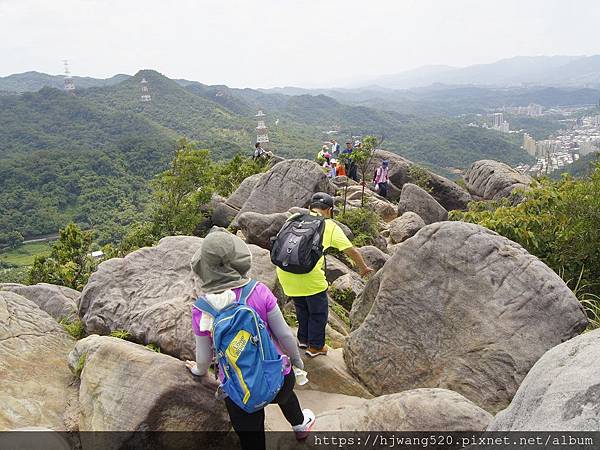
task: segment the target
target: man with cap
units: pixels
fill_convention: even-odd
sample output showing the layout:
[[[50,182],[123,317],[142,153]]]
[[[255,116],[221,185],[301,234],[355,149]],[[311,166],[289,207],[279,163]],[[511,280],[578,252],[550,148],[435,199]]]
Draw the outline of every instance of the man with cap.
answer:
[[[300,348],[306,349],[305,353],[311,357],[328,354],[325,344],[325,331],[328,315],[328,302],[327,293],[328,285],[324,269],[325,265],[324,255],[309,273],[301,274],[286,272],[277,266],[277,276],[285,294],[294,300],[298,325],[298,344]],[[311,196],[310,209],[312,215],[322,215],[325,219],[325,225],[322,244],[324,250],[332,247],[345,253],[355,264],[362,276],[367,276],[374,270],[365,263],[360,252],[354,247],[338,224],[332,219],[334,204],[333,198],[328,194],[320,192]]]

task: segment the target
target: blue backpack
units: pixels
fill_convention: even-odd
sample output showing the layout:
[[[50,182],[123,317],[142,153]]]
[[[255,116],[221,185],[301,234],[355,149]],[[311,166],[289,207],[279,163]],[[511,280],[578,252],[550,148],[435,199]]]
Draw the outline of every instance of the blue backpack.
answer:
[[[284,378],[284,366],[282,357],[278,352],[264,323],[255,310],[245,304],[257,283],[254,279],[242,288],[238,301],[217,312],[202,296],[196,300],[194,307],[213,316],[212,341],[218,365],[224,376],[221,388],[235,404],[248,413],[253,413],[263,408],[272,401],[282,387]]]

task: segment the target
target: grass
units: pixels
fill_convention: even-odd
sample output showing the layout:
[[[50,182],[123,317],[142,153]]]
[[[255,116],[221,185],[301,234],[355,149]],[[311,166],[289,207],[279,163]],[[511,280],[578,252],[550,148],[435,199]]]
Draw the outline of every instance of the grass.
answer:
[[[130,332],[123,330],[117,329],[119,330],[115,330],[111,331],[110,336],[113,337],[125,340],[130,340],[132,336]]]
[[[297,327],[298,323],[295,311],[292,311],[284,313],[284,318],[287,324],[291,327]]]
[[[335,303],[332,303],[330,306],[333,312],[350,328],[351,324],[348,311],[345,310],[342,306]]]
[[[78,362],[74,369],[74,373],[77,378],[79,378],[84,367],[86,359],[87,353],[83,353],[79,358]]]
[[[24,244],[16,248],[0,252],[0,261],[2,261],[13,266],[19,267],[23,267],[32,265],[36,256],[43,255],[48,255],[50,252],[50,244],[47,242],[34,242],[32,243]]]
[[[355,295],[351,288],[343,289],[339,289],[333,286],[329,286],[329,293],[331,297],[334,301],[342,306],[345,310],[350,311],[352,307],[353,302],[355,299]]]
[[[74,339],[79,340],[85,337],[85,332],[84,328],[83,323],[80,319],[76,319],[72,321],[65,318],[59,319],[59,324],[61,324],[67,333],[73,337]]]
[[[145,348],[146,348],[157,353],[161,353],[161,349],[160,348],[157,344],[153,343],[150,343],[145,346]]]

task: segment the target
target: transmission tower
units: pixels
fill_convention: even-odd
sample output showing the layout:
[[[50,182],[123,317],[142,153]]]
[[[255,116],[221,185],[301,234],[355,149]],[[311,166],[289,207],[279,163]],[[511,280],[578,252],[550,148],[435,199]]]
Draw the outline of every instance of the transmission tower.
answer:
[[[255,116],[258,120],[258,124],[256,128],[257,138],[257,143],[265,144],[269,143],[268,130],[265,124],[265,120],[266,116],[262,110],[258,110],[258,112]]]
[[[68,60],[63,60],[64,68],[64,88],[66,92],[73,94],[75,93],[75,86],[74,81],[70,73],[69,67]]]
[[[151,100],[151,96],[149,92],[147,79],[143,78],[142,78],[141,82],[140,82],[142,95],[141,93],[141,101],[144,102],[150,102]]]

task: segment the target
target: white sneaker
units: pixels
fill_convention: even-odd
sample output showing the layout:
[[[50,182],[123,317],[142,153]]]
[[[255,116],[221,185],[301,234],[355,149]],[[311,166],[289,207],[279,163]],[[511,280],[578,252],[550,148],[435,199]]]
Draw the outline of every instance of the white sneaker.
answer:
[[[316,421],[315,415],[313,411],[309,409],[304,409],[303,411],[304,419],[303,423],[292,427],[298,441],[305,440],[308,436],[310,432]]]

